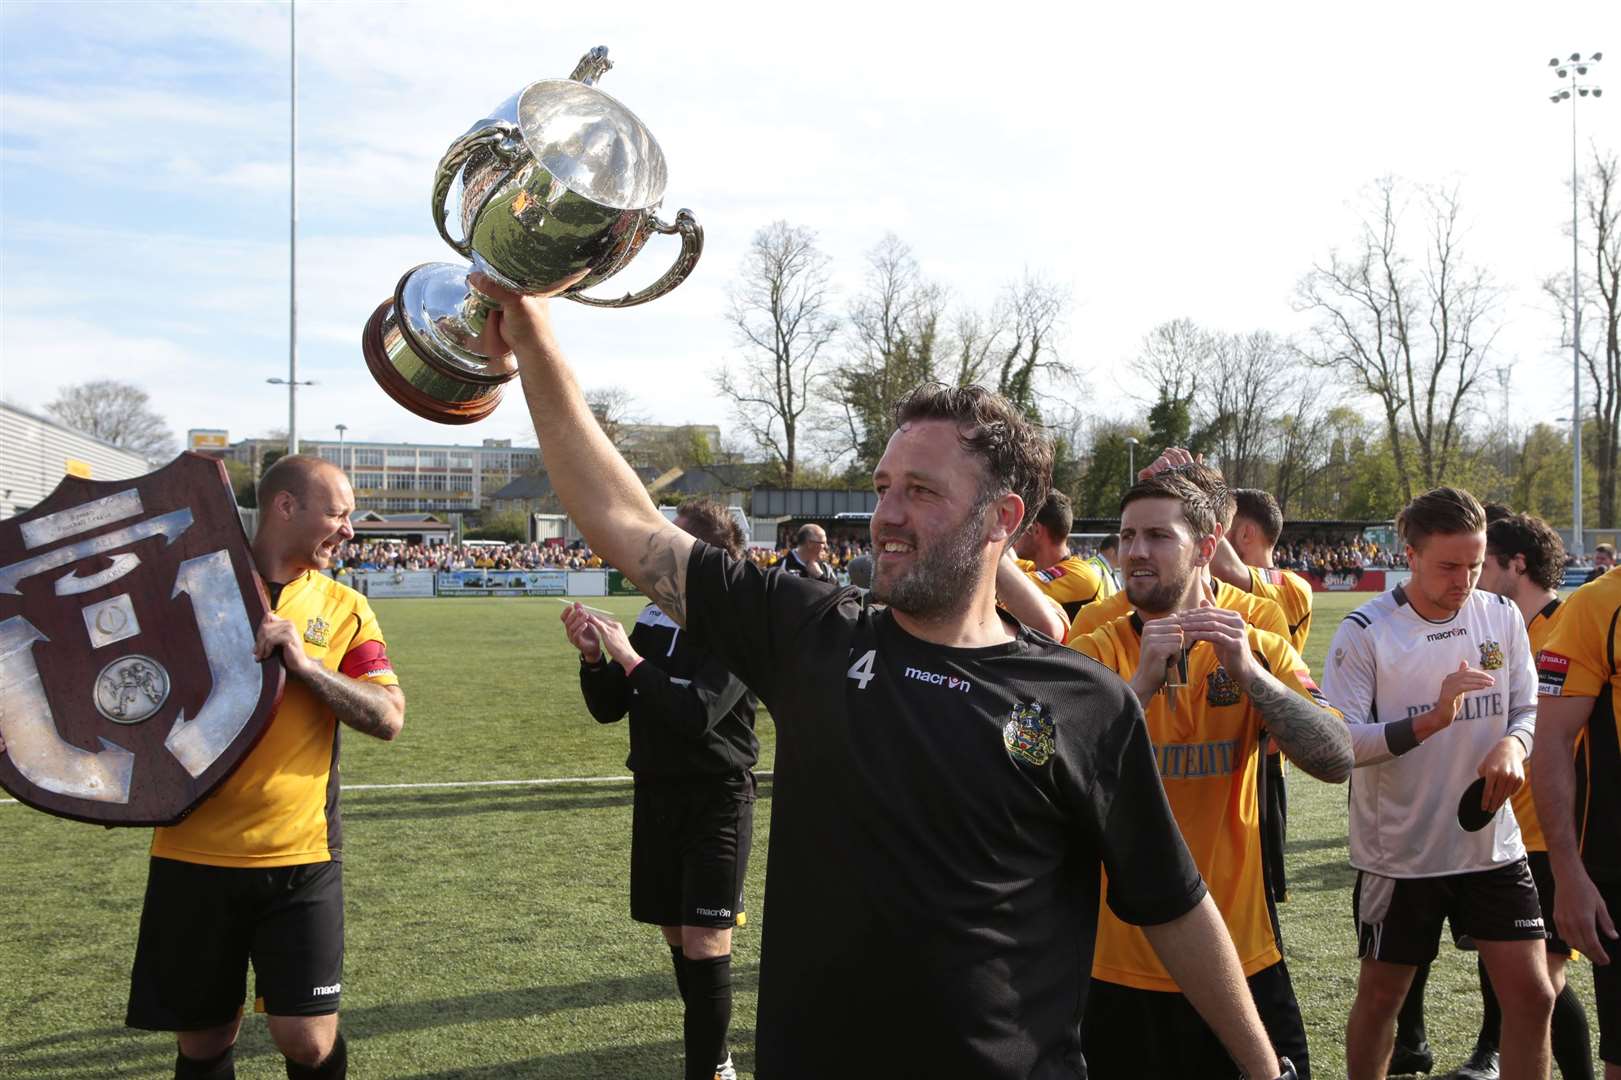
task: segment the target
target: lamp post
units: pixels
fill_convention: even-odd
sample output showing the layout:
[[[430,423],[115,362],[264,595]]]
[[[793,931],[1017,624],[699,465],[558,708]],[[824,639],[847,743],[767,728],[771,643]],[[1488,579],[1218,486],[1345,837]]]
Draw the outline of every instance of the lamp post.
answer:
[[[1136,472],[1134,462],[1134,454],[1136,446],[1139,445],[1139,440],[1134,437],[1128,436],[1125,440],[1128,450],[1128,488],[1135,482],[1136,476]]]
[[[1569,78],[1570,82],[1549,97],[1554,105],[1569,99],[1572,106],[1572,152],[1571,163],[1573,268],[1572,277],[1572,346],[1573,386],[1572,440],[1573,450],[1573,554],[1579,557],[1584,554],[1582,499],[1582,412],[1581,405],[1579,243],[1578,189],[1579,185],[1576,103],[1578,98],[1590,96],[1596,98],[1602,95],[1601,87],[1579,81],[1602,59],[1602,52],[1595,52],[1585,61],[1579,53],[1572,53],[1567,62],[1552,57],[1548,65],[1560,79]]]
[[[288,455],[299,453],[299,444],[297,435],[296,404],[296,391],[299,386],[314,386],[318,383],[314,380],[283,379],[276,376],[265,380],[270,385],[287,385],[289,394],[289,410]],[[296,363],[291,365],[290,374],[296,374]]]
[[[338,460],[337,464],[339,468],[347,473],[349,470],[343,465],[344,437],[347,429],[347,425],[339,422],[335,427],[339,435]]]

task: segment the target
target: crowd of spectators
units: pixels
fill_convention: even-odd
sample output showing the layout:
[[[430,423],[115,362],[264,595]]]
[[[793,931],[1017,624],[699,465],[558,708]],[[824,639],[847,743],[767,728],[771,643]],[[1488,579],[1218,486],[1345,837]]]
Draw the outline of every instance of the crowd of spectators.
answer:
[[[586,569],[603,567],[602,559],[582,544],[571,547],[538,543],[421,545],[389,541],[351,541],[340,549],[334,568],[338,574],[354,571],[391,571],[414,570],[450,571],[470,569]]]
[[[1320,575],[1354,573],[1366,568],[1397,569],[1406,567],[1405,553],[1385,549],[1374,542],[1358,536],[1338,539],[1311,539],[1280,543],[1274,553],[1275,563],[1279,568]]]
[[[392,541],[350,541],[340,549],[333,570],[338,575],[358,571],[398,571],[415,570],[452,571],[468,569],[591,569],[603,567],[603,560],[581,542],[571,547],[539,543],[421,545]],[[833,541],[827,561],[838,571],[857,555],[871,552],[870,543],[846,538]],[[786,557],[788,546],[776,549],[760,546],[748,549],[748,557],[758,565],[770,568]]]

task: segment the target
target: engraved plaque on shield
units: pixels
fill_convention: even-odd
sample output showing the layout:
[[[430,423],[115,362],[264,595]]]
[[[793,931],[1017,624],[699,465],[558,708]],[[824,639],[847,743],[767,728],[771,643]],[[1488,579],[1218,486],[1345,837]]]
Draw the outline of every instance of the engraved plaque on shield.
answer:
[[[236,767],[262,735],[279,701],[285,675],[278,658],[261,663],[252,657],[252,640],[268,606],[221,462],[188,452],[158,471],[130,481],[98,482],[68,477],[36,509],[0,523],[0,737],[0,786],[24,803],[60,816],[110,825],[165,825],[180,820]]]

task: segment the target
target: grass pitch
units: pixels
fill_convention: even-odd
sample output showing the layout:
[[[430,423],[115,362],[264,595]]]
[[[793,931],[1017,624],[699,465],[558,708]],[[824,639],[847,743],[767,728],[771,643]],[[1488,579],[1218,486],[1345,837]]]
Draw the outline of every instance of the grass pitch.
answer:
[[[668,957],[658,932],[627,919],[631,787],[621,783],[351,790],[345,794],[347,933],[343,1012],[354,1076],[418,1080],[680,1076],[680,1017]],[[345,785],[414,784],[626,775],[627,728],[594,724],[579,701],[575,660],[558,623],[561,605],[542,599],[381,600],[376,606],[409,699],[407,726],[395,744],[346,736],[342,756]],[[0,936],[0,1077],[68,1079],[169,1076],[174,1054],[171,1036],[125,1030],[122,1021],[144,883],[146,831],[108,830],[48,817],[18,805],[0,805],[6,929]],[[1343,1077],[1343,1028],[1356,980],[1345,834],[1345,792],[1290,771],[1289,902],[1281,908],[1286,950],[1309,1031],[1315,1075]],[[748,889],[750,921],[734,935],[735,1004],[732,1043],[742,1076],[751,1076],[765,852],[769,843],[770,785],[762,781]],[[1428,986],[1430,1039],[1442,1068],[1462,1062],[1472,1045],[1480,1011],[1472,957],[1445,947]],[[268,1080],[285,1075],[260,1019],[248,1019],[238,1049],[238,1076]],[[1368,594],[1320,594],[1307,659],[1317,673],[1340,617]],[[1591,968],[1581,962],[1570,969],[1591,1014]],[[761,717],[762,770],[772,765],[775,729]],[[593,599],[629,619],[640,608],[639,599]]]

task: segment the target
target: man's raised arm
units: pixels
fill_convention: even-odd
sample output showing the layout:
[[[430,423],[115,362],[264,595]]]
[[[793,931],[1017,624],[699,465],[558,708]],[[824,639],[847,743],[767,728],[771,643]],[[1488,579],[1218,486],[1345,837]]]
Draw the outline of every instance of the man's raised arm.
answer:
[[[539,439],[543,461],[553,489],[592,550],[619,569],[671,619],[686,625],[685,589],[687,565],[694,539],[662,517],[637,477],[601,429],[590,410],[551,330],[548,299],[514,294],[483,275],[473,275],[472,284],[501,305],[486,324],[484,348],[492,356],[511,350],[515,357],[529,411]]]

